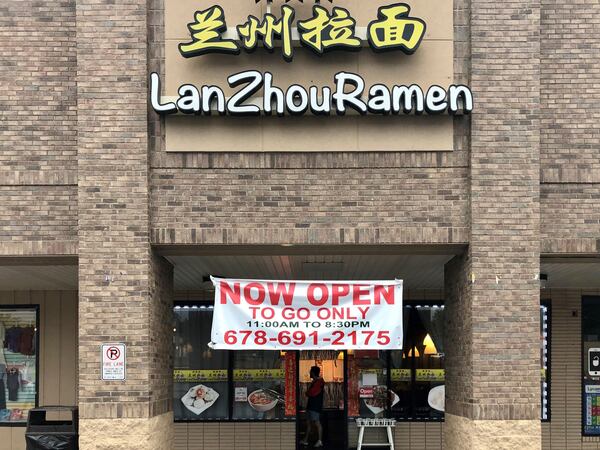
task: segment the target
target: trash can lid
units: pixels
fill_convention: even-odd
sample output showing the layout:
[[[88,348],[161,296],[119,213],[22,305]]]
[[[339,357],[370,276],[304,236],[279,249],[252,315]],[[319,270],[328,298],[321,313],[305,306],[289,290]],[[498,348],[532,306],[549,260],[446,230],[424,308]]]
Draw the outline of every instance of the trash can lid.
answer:
[[[55,405],[49,405],[47,406],[38,406],[40,407],[30,409],[29,411],[56,411],[65,410],[74,411],[78,409],[77,406]]]

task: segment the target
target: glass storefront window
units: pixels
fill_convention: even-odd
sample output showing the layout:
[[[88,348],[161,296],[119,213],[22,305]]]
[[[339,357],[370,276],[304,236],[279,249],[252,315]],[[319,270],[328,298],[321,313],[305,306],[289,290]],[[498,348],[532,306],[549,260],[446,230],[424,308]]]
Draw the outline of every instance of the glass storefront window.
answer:
[[[38,338],[37,334],[38,312],[37,307],[0,307],[0,340],[2,347],[0,354],[0,423],[26,423],[28,411],[37,406],[38,389],[37,378],[37,360]]]
[[[385,412],[389,409],[388,399],[388,395],[394,395],[388,388],[388,374],[386,352],[374,350],[368,350],[348,352],[348,368],[349,378],[348,382],[349,390],[348,400],[349,404],[348,413],[349,417],[385,417]]]
[[[174,345],[175,347],[174,370],[174,412],[176,420],[216,420],[229,418],[228,352],[209,349],[210,336],[213,312],[212,307],[200,306],[201,307],[175,307]]]
[[[600,436],[600,297],[584,297],[582,301],[582,330],[583,352],[582,358],[583,364],[582,372],[583,396],[583,412],[582,416],[583,424],[583,434],[587,436]]]
[[[440,304],[408,304],[404,306],[403,322],[404,332],[403,349],[395,351],[352,350],[287,352],[271,351],[216,351],[209,348],[212,314],[212,306],[177,306],[175,310],[175,368],[174,407],[176,421],[207,420],[287,420],[295,418],[297,409],[302,410],[309,379],[308,375],[311,365],[320,366],[325,382],[324,409],[328,411],[347,411],[347,417],[393,417],[399,420],[435,421],[444,419],[445,378],[444,305]],[[540,309],[541,319],[540,348],[541,372],[542,420],[549,420],[549,308],[543,304]],[[600,300],[586,309],[586,314],[597,319],[584,320],[584,343],[589,342],[586,348],[600,348]],[[598,408],[600,412],[600,367],[598,377],[592,380],[598,387],[589,388],[598,391]],[[600,416],[597,429],[600,435]]]
[[[262,420],[285,419],[285,353],[277,351],[239,351],[234,353],[233,377],[234,385],[233,419],[244,420],[250,419]]]
[[[391,406],[392,416],[401,420],[442,420],[444,415],[444,381],[445,377],[444,364],[444,325],[443,304],[434,305],[418,305],[405,307],[404,320],[405,332],[403,350],[390,352],[391,382],[391,390],[398,398]]]
[[[413,310],[412,318],[413,322],[411,328],[413,359],[415,366],[415,383],[413,388],[414,402],[414,408],[413,412],[416,419],[439,419],[443,418],[445,391],[444,386],[445,374],[443,337],[444,333],[444,309],[442,305],[425,306],[417,305]]]

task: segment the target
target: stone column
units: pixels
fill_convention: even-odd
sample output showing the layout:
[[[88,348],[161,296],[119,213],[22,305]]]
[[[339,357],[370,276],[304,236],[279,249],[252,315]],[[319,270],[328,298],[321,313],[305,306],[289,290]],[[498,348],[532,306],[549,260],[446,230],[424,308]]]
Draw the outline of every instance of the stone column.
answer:
[[[541,449],[540,396],[539,274],[540,240],[539,195],[540,107],[539,0],[497,2],[489,0],[471,0],[471,83],[476,102],[471,125],[471,189],[470,202],[471,222],[470,245],[467,254],[455,258],[447,265],[445,274],[448,324],[445,443],[447,449]]]
[[[77,0],[78,161],[80,334],[79,339],[79,392],[81,449],[163,450],[172,448],[172,371],[171,356],[172,334],[172,266],[153,253],[149,240],[149,184],[147,98],[147,0],[119,0],[115,1]],[[100,365],[101,361],[100,344],[114,342],[127,344],[127,381],[101,381]]]

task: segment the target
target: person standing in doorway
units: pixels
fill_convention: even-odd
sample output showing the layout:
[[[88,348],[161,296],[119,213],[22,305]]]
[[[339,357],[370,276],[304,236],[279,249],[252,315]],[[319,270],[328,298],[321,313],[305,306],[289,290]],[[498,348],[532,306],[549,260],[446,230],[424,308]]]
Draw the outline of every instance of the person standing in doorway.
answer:
[[[322,438],[322,426],[320,421],[321,415],[323,409],[324,391],[325,382],[320,375],[320,368],[317,366],[313,366],[310,370],[311,383],[305,395],[308,397],[306,410],[307,416],[307,431],[304,440],[300,442],[303,445],[307,445],[311,434],[312,428],[316,428],[318,439],[314,445],[315,448],[323,447]]]

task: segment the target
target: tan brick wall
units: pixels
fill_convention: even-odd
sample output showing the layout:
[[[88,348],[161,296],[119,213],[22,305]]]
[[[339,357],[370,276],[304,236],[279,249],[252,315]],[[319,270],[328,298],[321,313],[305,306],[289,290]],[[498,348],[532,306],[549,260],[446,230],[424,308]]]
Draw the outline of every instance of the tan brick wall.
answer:
[[[77,164],[76,75],[77,64],[75,46],[75,0],[46,0],[42,2],[28,1],[3,2],[0,8],[0,45],[2,62],[0,66],[0,149],[0,184],[70,184],[75,181]]]
[[[71,254],[76,253],[77,217],[76,187],[77,155],[75,18],[75,0],[49,0],[42,2],[27,1],[5,2],[0,7],[0,163],[0,255]]]
[[[543,251],[550,253],[597,253],[600,249],[597,243],[600,236],[600,224],[597,205],[600,188],[600,160],[597,155],[600,144],[599,126],[596,113],[600,99],[600,71],[598,67],[596,44],[600,38],[600,32],[594,21],[598,16],[597,4],[592,0],[585,0],[567,4],[556,0],[541,0],[541,140],[542,216]]]
[[[544,218],[541,229],[543,244],[542,251],[548,253],[596,253],[600,251],[600,191],[600,184],[545,183],[541,185],[541,194],[540,205]]]
[[[80,314],[79,344],[80,356],[79,399],[83,438],[87,448],[98,448],[94,441],[95,430],[105,430],[115,419],[114,441],[122,434],[123,442],[128,442],[126,432],[129,423],[136,428],[134,434],[157,433],[157,426],[169,428],[171,424],[172,373],[169,341],[171,337],[172,267],[152,253],[149,241],[149,208],[147,96],[147,6],[145,0],[124,0],[116,4],[89,0],[80,0],[77,5],[78,106],[78,132],[79,270]],[[103,342],[121,342],[127,344],[127,380],[112,382],[101,381],[99,348]],[[160,432],[161,439],[151,439],[152,448],[164,447],[170,433]]]
[[[584,0],[566,3],[556,0],[541,0],[541,84],[542,119],[541,124],[541,145],[542,181],[549,183],[563,182],[574,183],[600,183],[600,161],[598,157],[598,149],[600,142],[598,119],[596,113],[600,99],[600,69],[597,63],[597,44],[600,37],[600,31],[597,26],[598,12],[597,3],[593,0]]]
[[[470,245],[467,255],[455,258],[447,267],[445,278],[448,322],[446,414],[457,419],[445,423],[446,445],[447,449],[470,448],[497,448],[502,436],[507,436],[513,423],[514,429],[539,427],[539,348],[530,344],[539,340],[539,284],[535,277],[539,273],[540,223],[539,194],[539,135],[540,93],[539,1],[508,1],[501,4],[484,0],[472,0],[471,5],[471,85],[478,105],[471,117],[470,196]],[[540,434],[523,432],[512,442],[513,448],[540,448]]]
[[[48,186],[37,185],[19,186],[11,185],[9,186],[0,186],[0,200],[2,204],[0,211],[0,242],[4,243],[27,242],[35,241],[40,242],[77,241],[77,188],[73,186],[58,185]]]
[[[244,170],[188,171],[155,169],[153,173],[152,207],[153,217],[153,240],[158,243],[203,242],[203,230],[214,230],[217,243],[233,243],[237,233],[248,230],[249,242],[277,243],[277,232],[288,230],[282,238],[291,240],[293,231],[321,232],[321,243],[356,242],[355,230],[359,229],[369,233],[374,242],[410,242],[411,237],[405,231],[414,227],[414,242],[459,242],[467,225],[467,194],[464,183],[466,173],[465,169],[429,170],[420,169],[338,170],[261,170],[250,173]],[[378,229],[391,229],[386,233],[377,234]],[[325,241],[327,232],[332,236],[333,241]],[[273,237],[256,230],[269,230]],[[231,234],[226,237],[222,229],[231,230]]]

